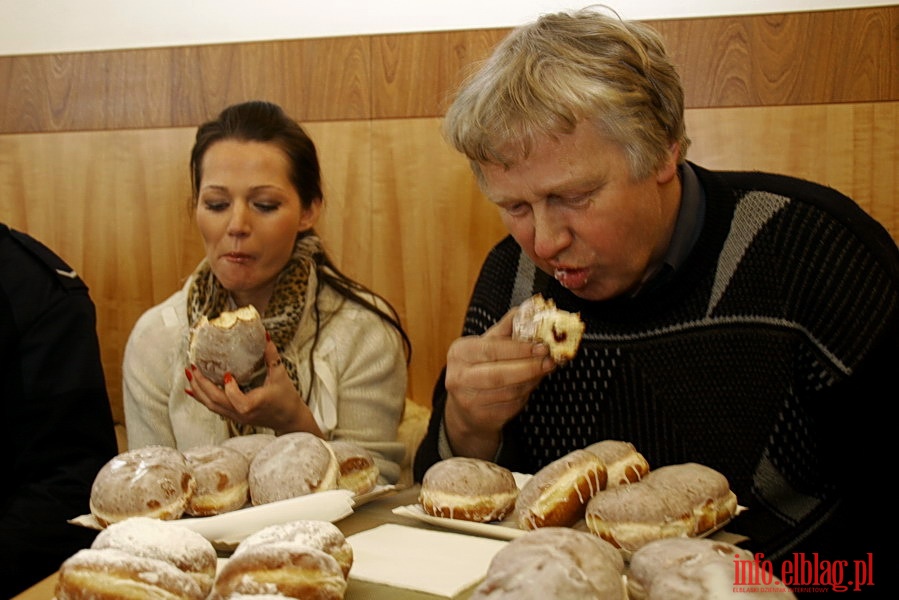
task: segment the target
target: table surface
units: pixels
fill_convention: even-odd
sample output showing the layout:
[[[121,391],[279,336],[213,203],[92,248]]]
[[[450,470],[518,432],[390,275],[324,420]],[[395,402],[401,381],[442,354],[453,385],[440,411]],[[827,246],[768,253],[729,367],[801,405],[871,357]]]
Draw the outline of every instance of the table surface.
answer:
[[[392,510],[397,507],[417,503],[419,486],[414,486],[376,499],[358,508],[350,515],[335,523],[347,537],[386,523],[396,523],[426,529],[441,530],[434,526],[415,520],[393,514]],[[368,600],[412,600],[433,599],[438,597],[432,595],[410,590],[401,590],[354,580],[351,573],[345,598],[351,600],[364,598]],[[52,600],[58,575],[54,573],[13,598],[13,600]],[[464,594],[458,598],[463,598],[468,594]]]

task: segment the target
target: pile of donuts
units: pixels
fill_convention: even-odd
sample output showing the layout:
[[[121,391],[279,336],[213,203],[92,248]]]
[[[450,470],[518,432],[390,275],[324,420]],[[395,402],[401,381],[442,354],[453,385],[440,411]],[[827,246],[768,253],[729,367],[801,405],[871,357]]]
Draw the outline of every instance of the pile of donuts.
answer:
[[[333,489],[347,489],[358,495],[370,491],[377,484],[380,472],[372,456],[366,449],[347,441],[325,441],[309,433],[297,432],[277,436],[259,433],[231,438],[217,445],[201,446],[181,451],[171,447],[153,446],[125,451],[108,461],[97,474],[92,485],[90,500],[90,512],[102,527],[138,516],[174,521],[184,516],[205,517],[233,511],[248,505],[255,506]]]
[[[111,525],[99,533],[91,547],[78,552],[62,563],[55,590],[55,600],[90,600],[100,598],[165,598],[169,600],[235,600],[246,597],[317,598],[324,600],[338,600],[344,597],[353,560],[353,550],[337,526],[325,521],[300,520],[266,527],[243,540],[228,560],[219,569],[217,555],[211,543],[201,535],[176,522],[144,517],[132,517]]]
[[[631,443],[617,440],[605,440],[574,451],[550,463],[536,473],[519,489],[510,470],[488,461],[457,457],[435,463],[423,476],[419,502],[424,512],[434,516],[480,522],[514,519],[519,529],[534,530],[546,527],[581,527],[612,544],[626,557],[651,540],[674,537],[699,537],[723,525],[738,512],[737,499],[724,475],[709,467],[696,463],[675,464],[651,470],[646,459]]]

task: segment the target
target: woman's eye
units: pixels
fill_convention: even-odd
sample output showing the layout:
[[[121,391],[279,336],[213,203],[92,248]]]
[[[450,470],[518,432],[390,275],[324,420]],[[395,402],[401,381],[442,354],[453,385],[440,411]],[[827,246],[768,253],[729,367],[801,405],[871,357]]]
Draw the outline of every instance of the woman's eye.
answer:
[[[208,210],[214,212],[220,212],[228,208],[229,202],[222,200],[203,200],[203,206]]]
[[[255,202],[254,205],[258,211],[265,213],[274,212],[279,208],[280,204],[272,202]]]

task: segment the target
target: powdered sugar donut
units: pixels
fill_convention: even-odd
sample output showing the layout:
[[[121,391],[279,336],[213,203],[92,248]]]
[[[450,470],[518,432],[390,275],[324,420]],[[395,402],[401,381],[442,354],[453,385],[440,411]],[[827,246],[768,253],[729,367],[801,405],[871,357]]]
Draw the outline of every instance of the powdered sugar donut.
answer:
[[[298,520],[285,523],[268,526],[246,537],[235,550],[232,556],[238,556],[250,548],[256,546],[284,542],[288,542],[308,545],[328,553],[338,562],[346,578],[353,564],[353,551],[343,534],[337,526],[330,522],[317,520]]]
[[[372,490],[378,482],[380,472],[370,452],[364,448],[354,443],[342,440],[337,440],[329,442],[340,468],[338,480],[338,488],[352,491],[356,495],[360,495]]]
[[[60,568],[54,595],[56,600],[86,600],[132,598],[164,598],[168,600],[204,600],[206,595],[192,576],[164,560],[137,555],[114,548],[94,549],[82,549],[64,561]]]
[[[234,310],[222,312],[217,318],[209,319],[204,315],[191,332],[189,347],[189,360],[209,379],[219,385],[223,384],[225,372],[230,372],[239,385],[247,385],[262,367],[264,350],[267,342],[265,329],[258,311],[251,304]]]
[[[191,468],[183,454],[175,448],[163,446],[150,446],[124,452],[111,459],[98,472],[92,485],[90,500],[90,510],[99,523],[104,526],[135,516],[143,516],[166,520],[178,519],[182,516],[196,488]]]
[[[256,433],[254,434],[241,435],[229,438],[220,443],[221,446],[227,447],[241,452],[250,464],[258,451],[276,439],[276,435],[267,433]]]
[[[337,561],[326,552],[301,543],[289,542],[276,542],[250,546],[240,553],[233,555],[222,568],[216,579],[211,600],[229,599],[239,594],[279,594],[289,598],[327,600],[343,600],[347,586],[347,582]]]
[[[249,464],[245,456],[236,450],[218,445],[206,445],[185,450],[183,453],[191,467],[197,486],[186,508],[186,512],[193,516],[210,516],[241,509],[249,501],[248,484]]]
[[[176,522],[159,520],[146,517],[135,517],[113,524],[98,533],[91,547],[95,549],[116,549],[130,554],[164,561],[171,564],[194,578],[204,595],[210,592],[215,576],[217,564],[217,554],[210,541],[198,533]]]
[[[258,452],[250,465],[248,481],[251,500],[254,506],[328,490],[337,489],[339,470],[336,458],[328,443],[314,435],[306,432],[295,432],[281,435]]]
[[[511,471],[490,461],[463,457],[453,457],[438,462],[431,466],[423,477],[419,497],[419,501],[424,511],[433,516],[479,522],[485,522],[501,520],[513,510],[519,491]]]
[[[511,541],[496,554],[490,564],[485,578],[473,592],[472,599],[515,600],[535,598],[573,598],[588,600],[626,600],[624,564],[618,551],[602,540],[588,533],[565,527],[546,527],[531,531]]]

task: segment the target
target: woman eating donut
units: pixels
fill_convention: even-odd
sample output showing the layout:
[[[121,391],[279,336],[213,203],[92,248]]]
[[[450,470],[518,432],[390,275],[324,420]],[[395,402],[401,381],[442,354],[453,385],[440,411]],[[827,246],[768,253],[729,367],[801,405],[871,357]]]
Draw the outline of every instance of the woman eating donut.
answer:
[[[227,107],[216,119],[199,126],[190,158],[192,191],[191,206],[206,254],[181,289],[140,317],[129,337],[123,361],[123,393],[129,448],[158,444],[184,449],[221,442],[231,437],[255,433],[309,432],[325,439],[347,439],[371,451],[384,479],[390,483],[398,478],[405,447],[396,438],[404,403],[410,343],[396,312],[386,300],[340,272],[326,252],[314,228],[322,209],[323,195],[316,147],[303,128],[274,103],[254,101]],[[189,339],[200,323],[250,305],[260,314],[267,337],[258,374],[249,383],[240,383],[228,372],[219,386],[189,360]]]

